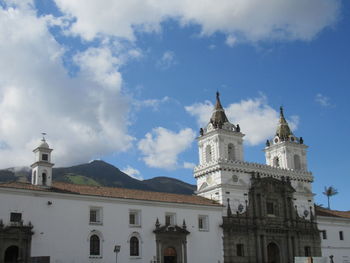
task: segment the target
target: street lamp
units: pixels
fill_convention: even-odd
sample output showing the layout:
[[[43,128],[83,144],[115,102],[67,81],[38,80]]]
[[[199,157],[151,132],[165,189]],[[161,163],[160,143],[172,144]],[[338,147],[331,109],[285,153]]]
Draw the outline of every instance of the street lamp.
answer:
[[[120,253],[121,246],[119,245],[115,245],[114,250],[114,251],[116,254],[116,263],[117,263],[118,259],[117,261],[118,255],[119,251]]]

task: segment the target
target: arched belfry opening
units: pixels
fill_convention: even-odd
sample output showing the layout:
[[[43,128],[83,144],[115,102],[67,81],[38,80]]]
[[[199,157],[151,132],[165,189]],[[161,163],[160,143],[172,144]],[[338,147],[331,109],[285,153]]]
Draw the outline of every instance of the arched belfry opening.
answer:
[[[235,160],[235,149],[234,144],[230,143],[229,142],[227,150],[228,152],[228,160],[233,160],[231,161]]]
[[[301,168],[301,163],[300,156],[296,154],[294,156],[294,169],[296,170],[300,170]]]
[[[207,145],[206,148],[206,162],[211,162],[212,160],[212,152],[211,145]]]
[[[45,172],[43,173],[42,174],[42,185],[45,186],[47,185],[47,176]]]

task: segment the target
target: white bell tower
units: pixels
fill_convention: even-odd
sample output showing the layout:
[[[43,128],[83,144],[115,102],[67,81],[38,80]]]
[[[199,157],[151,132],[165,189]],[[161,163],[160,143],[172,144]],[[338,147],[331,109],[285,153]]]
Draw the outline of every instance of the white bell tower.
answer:
[[[283,168],[288,169],[292,169],[298,171],[307,171],[307,163],[306,154],[308,146],[304,145],[302,137],[297,137],[293,135],[286,120],[285,119],[282,106],[280,109],[280,116],[279,123],[277,128],[275,137],[273,139],[266,142],[266,146],[264,150],[265,151],[266,163],[271,166]]]
[[[52,168],[54,165],[51,161],[51,153],[53,149],[50,149],[45,139],[45,137],[43,137],[39,146],[32,151],[35,153],[35,162],[31,165],[32,171],[32,175],[31,184],[46,187],[51,187],[52,183]]]
[[[216,104],[209,122],[206,127],[200,129],[200,135],[197,139],[199,148],[199,165],[195,167],[194,176],[197,180],[197,194],[204,197],[217,200],[221,203],[226,202],[226,199],[230,197],[232,198],[233,186],[236,182],[237,176],[233,173],[231,168],[237,163],[243,161],[243,140],[244,134],[241,134],[239,124],[235,125],[230,123],[221,104],[219,94],[217,91],[216,98]],[[243,192],[239,194],[240,190],[234,190],[235,193],[243,196]],[[228,191],[232,193],[227,195]]]

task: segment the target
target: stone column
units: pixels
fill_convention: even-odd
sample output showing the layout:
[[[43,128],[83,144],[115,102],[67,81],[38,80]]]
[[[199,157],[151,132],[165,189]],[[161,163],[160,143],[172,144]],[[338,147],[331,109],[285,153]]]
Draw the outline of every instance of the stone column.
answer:
[[[293,254],[292,241],[291,237],[288,233],[287,239],[288,245],[288,261],[289,263],[293,263],[294,262],[293,258]]]
[[[182,246],[183,244],[183,263],[187,263],[187,242],[188,241],[184,240]]]
[[[266,237],[264,234],[262,237],[262,249],[264,257],[263,258],[263,263],[264,263],[268,262],[267,247]]]
[[[161,245],[160,240],[156,240],[156,255],[157,263],[161,263]]]
[[[262,257],[263,259],[261,247],[260,236],[259,237],[258,233],[255,234],[256,248],[256,263],[258,263],[262,262]]]

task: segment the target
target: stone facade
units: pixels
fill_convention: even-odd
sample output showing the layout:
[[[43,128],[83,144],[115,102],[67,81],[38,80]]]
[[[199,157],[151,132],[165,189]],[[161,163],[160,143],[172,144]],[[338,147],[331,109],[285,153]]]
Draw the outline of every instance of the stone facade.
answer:
[[[249,191],[249,205],[247,200],[247,208],[245,212],[233,214],[228,202],[227,210],[227,216],[223,217],[223,222],[222,226],[224,234],[224,263],[244,263],[248,262],[265,263],[290,263],[294,262],[294,257],[299,256],[321,256],[319,232],[311,208],[310,213],[311,221],[299,216],[293,204],[293,194],[295,191],[291,185],[289,179],[278,180],[273,178],[262,178],[258,175],[253,175],[251,187]]]
[[[20,263],[24,263],[29,262],[31,253],[31,239],[33,234],[32,230],[33,226],[31,224],[25,225],[21,222],[4,225],[2,221],[0,223],[0,263],[14,263],[12,262]]]
[[[307,169],[306,151],[307,147],[301,137],[297,137],[292,133],[284,116],[283,109],[280,109],[280,117],[275,136],[272,140],[268,140],[265,147],[266,165],[246,162],[243,157],[243,134],[239,125],[230,123],[220,102],[219,94],[217,93],[215,106],[212,115],[207,126],[201,129],[198,139],[199,153],[199,165],[194,168],[194,176],[197,180],[197,195],[216,200],[227,207],[224,211],[222,227],[224,235],[224,263],[238,262],[275,263],[293,263],[296,256],[321,256],[320,236],[315,219],[314,204],[312,189],[313,175]]]

